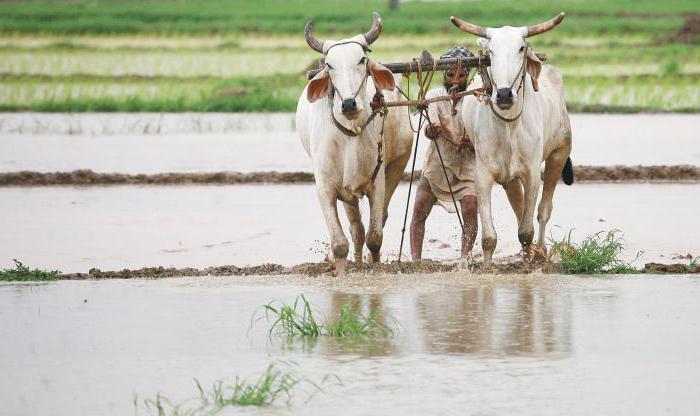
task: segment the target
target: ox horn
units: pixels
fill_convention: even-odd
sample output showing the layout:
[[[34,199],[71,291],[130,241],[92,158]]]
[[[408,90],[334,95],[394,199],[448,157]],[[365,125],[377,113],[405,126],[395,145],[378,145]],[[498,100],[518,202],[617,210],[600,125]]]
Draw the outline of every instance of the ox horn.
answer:
[[[546,32],[550,30],[562,22],[565,16],[565,12],[562,12],[553,18],[545,22],[539,24],[533,25],[527,27],[527,33],[526,37],[537,35],[541,33]]]
[[[451,16],[450,19],[453,24],[457,27],[463,31],[467,32],[480,37],[487,37],[487,28],[473,24],[462,20],[454,16]]]
[[[313,36],[312,31],[313,33],[313,24],[311,20],[308,20],[305,26],[304,35],[305,35],[305,39],[308,45],[314,50],[320,53],[324,53],[323,49],[324,41],[322,41]]]
[[[371,45],[379,36],[382,30],[382,21],[380,16],[377,12],[373,12],[373,23],[371,29],[367,32],[364,35],[367,45]]]

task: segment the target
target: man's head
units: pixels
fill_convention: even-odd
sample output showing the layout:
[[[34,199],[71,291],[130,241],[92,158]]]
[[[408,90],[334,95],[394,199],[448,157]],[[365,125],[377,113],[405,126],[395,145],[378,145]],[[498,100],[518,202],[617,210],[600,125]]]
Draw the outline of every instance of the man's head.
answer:
[[[447,90],[449,90],[454,87],[459,92],[464,91],[466,88],[468,77],[468,70],[463,67],[459,68],[451,68],[443,72],[443,84]],[[459,46],[451,49],[439,57],[441,59],[459,58],[461,59],[475,56],[467,48]]]

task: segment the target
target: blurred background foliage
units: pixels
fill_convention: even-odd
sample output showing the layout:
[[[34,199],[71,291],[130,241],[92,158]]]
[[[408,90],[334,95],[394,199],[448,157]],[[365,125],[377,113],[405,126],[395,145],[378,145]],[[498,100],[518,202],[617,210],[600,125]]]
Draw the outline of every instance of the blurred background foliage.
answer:
[[[379,11],[384,20],[384,32],[373,48],[373,58],[383,62],[408,61],[426,49],[437,55],[457,43],[476,49],[475,38],[455,29],[448,20],[454,14],[475,23],[489,26],[533,24],[547,19],[564,10],[568,16],[555,31],[530,39],[537,50],[548,53],[551,62],[564,72],[569,106],[575,111],[699,111],[700,50],[700,4],[697,0],[651,1],[590,1],[492,0],[459,2],[421,1],[398,1],[398,8],[391,10],[389,1],[290,0],[246,1],[203,0],[185,1],[41,1],[12,1],[0,3],[0,109],[50,111],[294,111],[299,94],[305,83],[304,71],[317,65],[319,55],[308,48],[302,39],[305,20],[313,18],[317,35],[322,38],[341,38],[368,30],[372,10]]]

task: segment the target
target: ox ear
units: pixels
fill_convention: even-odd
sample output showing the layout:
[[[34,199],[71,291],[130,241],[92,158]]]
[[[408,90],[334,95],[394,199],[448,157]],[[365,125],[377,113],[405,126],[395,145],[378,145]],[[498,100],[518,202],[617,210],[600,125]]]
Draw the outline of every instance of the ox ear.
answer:
[[[309,102],[314,102],[319,99],[327,95],[329,90],[330,82],[330,75],[327,68],[325,68],[315,76],[309,83],[307,89],[307,98]]]
[[[393,91],[395,87],[395,80],[391,71],[384,66],[376,62],[370,61],[369,66],[369,70],[372,76],[375,86],[379,89]]]
[[[541,61],[539,59],[535,54],[532,49],[528,47],[527,49],[526,64],[526,68],[528,73],[533,80],[537,80],[541,71],[542,65]]]

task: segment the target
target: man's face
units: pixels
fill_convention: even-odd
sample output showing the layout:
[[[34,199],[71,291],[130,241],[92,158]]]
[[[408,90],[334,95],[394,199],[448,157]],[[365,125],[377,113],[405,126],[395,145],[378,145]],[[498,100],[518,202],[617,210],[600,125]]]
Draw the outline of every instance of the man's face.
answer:
[[[458,69],[450,69],[444,73],[444,85],[446,89],[450,89],[456,85],[457,91],[463,91],[466,87],[467,75],[467,71],[463,68]]]

